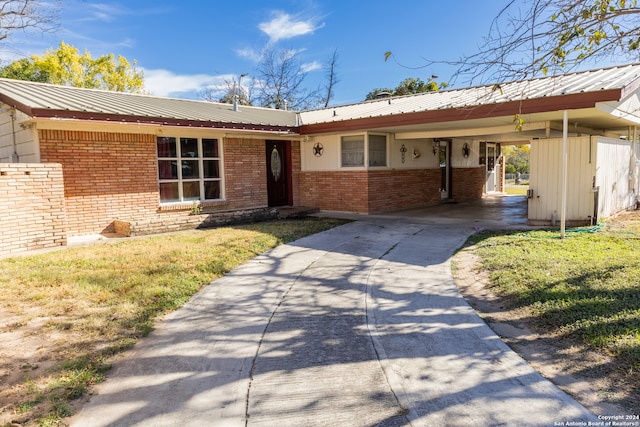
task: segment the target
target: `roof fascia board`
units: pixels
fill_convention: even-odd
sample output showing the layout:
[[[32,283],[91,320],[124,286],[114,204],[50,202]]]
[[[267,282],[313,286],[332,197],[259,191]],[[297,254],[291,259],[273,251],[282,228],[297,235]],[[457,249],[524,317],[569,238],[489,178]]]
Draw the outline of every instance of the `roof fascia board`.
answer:
[[[636,125],[640,124],[640,100],[637,95],[633,97],[628,97],[622,101],[618,102],[603,102],[596,105],[597,109],[627,122],[627,124],[631,124]]]
[[[284,132],[237,129],[224,129],[208,127],[182,126],[174,126],[162,124],[158,124],[106,121],[95,121],[68,119],[54,119],[36,118],[22,122],[26,124],[34,123],[38,129],[49,130],[67,130],[98,131],[126,133],[162,135],[185,135],[193,133],[220,134],[227,136],[249,137],[253,136],[261,138],[278,139],[278,138],[290,140],[295,139],[299,139],[299,135],[288,131]]]
[[[70,120],[97,121],[117,123],[123,123],[144,124],[160,126],[167,126],[203,128],[208,128],[224,130],[243,130],[273,132],[298,134],[298,128],[294,126],[286,126],[223,122],[165,118],[159,117],[133,116],[127,115],[105,114],[90,112],[84,112],[60,110],[42,109],[32,109],[30,115],[39,118],[47,118],[53,120]]]
[[[447,122],[499,117],[511,117],[515,114],[527,114],[556,111],[592,108],[599,102],[616,100],[620,99],[621,89],[610,89],[601,91],[522,100],[460,108],[437,110],[370,117],[355,119],[348,119],[338,122],[329,122],[304,125],[300,125],[300,134],[305,135],[318,133],[351,131],[377,128]]]
[[[622,88],[621,95],[621,100],[626,98],[636,91],[640,88],[640,77],[637,77]]]
[[[395,139],[413,139],[432,138],[445,137],[442,135],[446,133],[446,137],[458,137],[477,136],[516,132],[517,130],[515,124],[510,124],[508,125],[483,127],[479,128],[456,129],[424,131],[410,132],[400,132],[395,134]],[[525,122],[522,126],[522,131],[528,131],[546,129],[551,123],[547,121],[542,121],[538,122]]]
[[[30,116],[33,116],[31,108],[23,104],[18,102],[12,98],[2,93],[0,93],[0,102],[1,102],[22,112]]]

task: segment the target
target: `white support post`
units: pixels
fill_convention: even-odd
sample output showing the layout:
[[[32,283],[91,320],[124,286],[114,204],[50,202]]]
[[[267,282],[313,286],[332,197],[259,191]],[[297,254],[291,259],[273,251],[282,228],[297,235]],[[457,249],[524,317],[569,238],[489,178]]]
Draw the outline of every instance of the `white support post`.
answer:
[[[568,157],[568,112],[566,109],[563,114],[563,135],[562,158],[562,194],[561,209],[560,228],[561,238],[564,239],[565,237],[566,212],[567,198]]]

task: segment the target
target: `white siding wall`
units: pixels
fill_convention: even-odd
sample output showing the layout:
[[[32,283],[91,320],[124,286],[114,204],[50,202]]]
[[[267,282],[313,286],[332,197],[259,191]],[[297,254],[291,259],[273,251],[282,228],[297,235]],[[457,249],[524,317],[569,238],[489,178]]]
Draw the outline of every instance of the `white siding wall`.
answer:
[[[439,168],[438,156],[433,154],[433,139],[409,139],[395,140],[394,134],[387,134],[387,156],[388,162],[387,167],[393,169],[428,169]],[[341,169],[340,162],[340,142],[342,136],[353,135],[365,135],[365,132],[329,135],[311,136],[306,141],[302,140],[301,145],[301,163],[302,171],[324,171]],[[470,167],[477,167],[479,155],[479,142],[465,139],[453,139],[451,146],[451,166],[455,168]],[[323,152],[322,156],[315,156],[313,147],[318,143],[322,144]],[[470,148],[469,158],[464,158],[462,148],[466,142]],[[403,163],[402,148],[403,144],[406,150]]]
[[[301,171],[321,171],[336,170],[340,168],[340,135],[324,135],[322,136],[315,136],[309,137],[307,141],[301,140]],[[322,145],[322,155],[318,156],[314,155],[314,146],[318,143]]]
[[[438,156],[433,154],[433,139],[403,139],[393,141],[390,147],[391,161],[390,166],[395,169],[431,169],[439,167]],[[402,161],[402,153],[401,149],[404,144],[406,150],[404,164]]]
[[[479,151],[480,141],[475,141],[464,139],[453,139],[452,143],[451,164],[452,168],[471,168],[479,166]],[[463,147],[465,143],[469,145],[470,151],[469,155],[466,159],[463,155]]]
[[[533,198],[529,199],[528,212],[529,219],[533,222],[541,222],[550,221],[555,210],[559,221],[561,212],[562,200],[562,139],[531,140],[530,171],[530,183],[529,188],[534,191]],[[590,136],[569,138],[568,144],[567,212],[566,217],[567,221],[588,221],[593,212],[593,197],[592,186],[594,177],[596,173],[596,136],[592,142]]]
[[[600,137],[597,144],[597,163],[596,184],[599,188],[599,217],[604,218],[635,205],[635,200],[632,163],[636,163],[632,160],[633,150],[630,142],[622,140]]]
[[[12,126],[12,118],[10,112],[5,105],[0,110],[0,163],[20,162],[21,163],[39,163],[40,159],[37,141],[37,132],[34,125],[24,129],[19,124],[29,117],[18,111],[16,122]],[[16,160],[14,151],[17,153],[18,157]],[[15,148],[14,145],[14,130],[15,132]]]

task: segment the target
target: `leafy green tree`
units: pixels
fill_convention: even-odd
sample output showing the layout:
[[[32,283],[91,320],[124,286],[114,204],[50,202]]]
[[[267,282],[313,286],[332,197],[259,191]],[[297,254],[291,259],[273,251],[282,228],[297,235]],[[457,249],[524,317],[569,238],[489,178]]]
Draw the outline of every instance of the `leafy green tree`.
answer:
[[[529,170],[530,147],[527,145],[519,145],[515,146],[507,146],[503,147],[503,154],[505,157],[505,173],[514,173],[519,172],[523,174],[528,174],[530,169]]]
[[[367,94],[365,100],[373,100],[385,95],[392,96],[398,96],[421,93],[428,92],[433,92],[447,87],[448,85],[445,81],[439,84],[433,80],[438,76],[433,76],[426,81],[426,82],[419,78],[410,77],[405,79],[397,85],[395,89],[383,88],[377,88]]]
[[[24,58],[10,64],[0,70],[0,76],[25,80],[36,81],[69,86],[100,89],[123,92],[142,93],[144,89],[144,80],[143,73],[137,70],[135,61],[131,64],[127,59],[120,55],[116,58],[114,54],[103,55],[93,60],[88,50],[81,55],[77,48],[62,42],[56,50],[50,49],[44,54],[39,56],[35,55],[28,59]]]
[[[17,60],[4,67],[0,68],[0,77],[19,80],[24,80],[44,83],[48,82],[49,76],[47,72],[36,68],[31,60],[27,58],[24,58]]]

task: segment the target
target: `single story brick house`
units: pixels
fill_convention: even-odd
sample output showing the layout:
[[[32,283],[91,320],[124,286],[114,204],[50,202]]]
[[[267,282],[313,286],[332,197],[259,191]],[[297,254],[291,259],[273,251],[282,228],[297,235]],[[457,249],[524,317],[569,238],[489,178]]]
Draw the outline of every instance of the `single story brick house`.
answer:
[[[523,81],[388,98],[341,106],[300,112],[57,86],[0,78],[0,208],[3,212],[0,251],[10,252],[63,244],[71,237],[119,231],[128,234],[142,234],[204,225],[235,216],[268,216],[276,206],[307,206],[325,210],[368,214],[480,198],[489,193],[504,191],[503,145],[531,144],[530,222],[549,222],[560,208],[559,195],[563,133],[568,133],[569,220],[581,224],[635,206],[638,190],[636,126],[640,121],[639,102],[640,64],[627,65]],[[515,128],[514,117],[525,119],[521,129]],[[568,121],[563,125],[563,112],[567,111]]]

